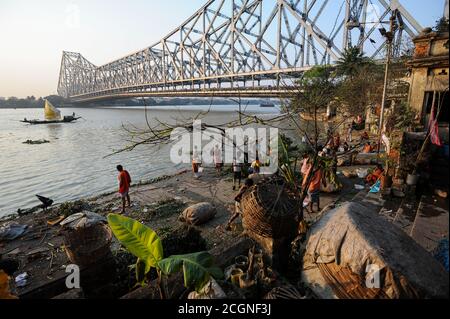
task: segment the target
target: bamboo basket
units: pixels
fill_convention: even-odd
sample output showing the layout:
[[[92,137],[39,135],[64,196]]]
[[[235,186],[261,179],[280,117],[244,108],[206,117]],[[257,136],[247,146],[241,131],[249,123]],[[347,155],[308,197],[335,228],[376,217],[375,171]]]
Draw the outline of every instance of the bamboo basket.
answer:
[[[300,199],[292,193],[282,179],[278,178],[272,178],[265,180],[251,188],[243,197],[241,203],[241,207],[243,215],[243,225],[245,229],[265,238],[282,238],[288,236],[295,235],[297,229],[298,213],[300,209]]]
[[[305,299],[295,287],[288,285],[284,286],[275,288],[268,293],[263,299],[270,300],[296,300]]]
[[[102,224],[97,224],[89,227],[68,230],[64,231],[64,243],[66,254],[71,262],[79,266],[88,266],[106,257],[110,252],[110,244],[112,240],[112,232],[108,225]]]

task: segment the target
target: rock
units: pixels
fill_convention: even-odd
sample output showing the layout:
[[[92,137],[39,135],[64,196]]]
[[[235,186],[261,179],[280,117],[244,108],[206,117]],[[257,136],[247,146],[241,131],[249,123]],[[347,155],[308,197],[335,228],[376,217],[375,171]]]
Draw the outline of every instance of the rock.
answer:
[[[217,212],[216,208],[210,203],[204,202],[205,203],[200,203],[187,208],[180,216],[180,220],[192,225],[201,225],[205,223],[214,218]]]

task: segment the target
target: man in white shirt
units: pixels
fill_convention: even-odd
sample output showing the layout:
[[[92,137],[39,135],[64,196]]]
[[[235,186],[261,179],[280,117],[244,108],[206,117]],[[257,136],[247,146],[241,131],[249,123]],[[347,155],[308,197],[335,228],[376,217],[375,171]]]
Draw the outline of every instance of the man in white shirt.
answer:
[[[218,145],[216,145],[214,149],[213,154],[216,171],[219,177],[221,175],[222,167],[223,167],[222,154],[221,150],[220,150]]]

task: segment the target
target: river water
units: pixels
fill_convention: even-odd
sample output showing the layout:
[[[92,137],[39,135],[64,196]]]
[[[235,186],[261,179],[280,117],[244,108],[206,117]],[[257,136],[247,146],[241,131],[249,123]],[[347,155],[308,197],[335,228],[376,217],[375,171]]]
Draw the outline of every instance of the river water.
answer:
[[[43,109],[0,109],[0,179],[2,186],[0,197],[0,218],[15,212],[20,208],[27,208],[40,204],[34,195],[39,194],[53,199],[58,203],[95,195],[115,190],[117,186],[115,166],[122,163],[132,174],[134,182],[147,180],[167,174],[172,174],[185,167],[174,165],[169,159],[169,146],[142,146],[132,151],[105,158],[109,154],[128,145],[126,140],[130,135],[123,129],[123,125],[142,127],[146,125],[145,112],[143,108],[115,107],[113,108],[66,108],[61,110],[64,115],[70,115],[74,112],[83,119],[70,124],[29,125],[19,122],[23,118],[34,119],[43,119]],[[198,114],[202,107],[190,106],[167,106],[163,108],[149,108],[147,112],[149,121],[155,123],[156,119],[165,122],[188,119]],[[214,106],[204,120],[211,124],[223,124],[238,116],[236,106]],[[246,113],[279,113],[278,108],[261,108],[257,106],[248,106]],[[49,140],[49,144],[34,145],[22,144],[27,140],[38,140],[41,139]]]

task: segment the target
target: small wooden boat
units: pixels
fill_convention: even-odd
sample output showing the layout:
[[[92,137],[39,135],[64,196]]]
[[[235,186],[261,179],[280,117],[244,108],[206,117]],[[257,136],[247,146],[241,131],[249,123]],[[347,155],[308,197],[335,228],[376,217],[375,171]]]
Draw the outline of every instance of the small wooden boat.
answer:
[[[27,123],[33,125],[45,124],[66,123],[71,123],[81,118],[77,116],[76,118],[75,113],[71,116],[67,116],[61,117],[61,111],[56,108],[47,100],[45,100],[44,112],[45,114],[45,120],[29,120],[25,119],[20,122],[25,123]]]
[[[20,122],[25,123],[27,123],[33,125],[47,124],[64,123],[71,123],[81,118],[79,117],[67,116],[63,116],[65,117],[61,120],[27,120],[25,119]]]

